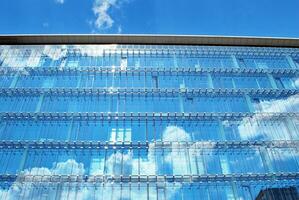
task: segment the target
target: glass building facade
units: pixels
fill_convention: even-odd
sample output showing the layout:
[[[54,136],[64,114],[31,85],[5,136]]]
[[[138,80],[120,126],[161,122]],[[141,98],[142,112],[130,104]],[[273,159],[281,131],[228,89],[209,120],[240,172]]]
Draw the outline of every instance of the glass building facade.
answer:
[[[86,44],[8,45],[2,44],[0,51],[0,199],[97,199],[112,200],[147,199],[164,200],[168,199],[251,200],[279,195],[280,199],[290,199],[297,195],[299,184],[299,100],[298,96],[299,80],[299,48],[232,46],[192,45],[98,44],[90,45]]]

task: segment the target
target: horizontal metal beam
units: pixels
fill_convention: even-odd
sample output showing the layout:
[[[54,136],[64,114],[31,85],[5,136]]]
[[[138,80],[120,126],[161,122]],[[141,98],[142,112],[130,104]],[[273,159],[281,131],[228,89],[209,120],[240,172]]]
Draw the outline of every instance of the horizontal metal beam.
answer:
[[[234,46],[254,46],[277,47],[299,47],[299,38],[290,38],[260,37],[253,37],[231,36],[200,35],[113,35],[81,34],[74,34],[72,35],[0,35],[0,44],[28,45],[35,44],[40,44],[38,45],[47,44],[147,44],[180,45],[211,45]]]
[[[50,88],[52,89],[44,88],[2,88],[0,91],[0,95],[7,97],[12,96],[36,96],[44,94],[45,95],[71,96],[75,96],[82,95],[86,97],[86,95],[93,96],[109,96],[113,95],[132,96],[138,96],[140,95],[145,96],[149,95],[156,96],[176,96],[179,94],[187,96],[226,96],[240,96],[244,95],[257,96],[266,96],[275,97],[282,96],[280,97],[295,95],[299,93],[299,89],[250,89],[252,88],[244,89],[205,89],[183,88],[184,89],[168,88],[159,89],[153,88],[134,88],[130,89],[124,88]]]
[[[266,119],[280,119],[289,117],[299,118],[299,113],[294,112],[282,113],[256,113],[246,112],[242,113],[234,112],[228,112],[216,113],[210,112],[178,113],[139,113],[120,113],[86,112],[73,112],[69,113],[63,112],[41,112],[37,113],[31,112],[0,112],[0,116],[1,120],[40,120],[58,121],[69,120],[87,120],[94,121],[92,120],[105,121],[128,121],[151,120],[197,120],[215,120],[219,119],[224,120],[241,120],[244,118],[249,118],[254,117]]]
[[[210,141],[182,142],[160,141],[148,142],[150,141],[142,142],[113,142],[105,141],[107,142],[93,141],[77,141],[75,142],[61,141],[10,141],[0,140],[0,149],[62,149],[66,149],[70,150],[75,149],[133,149],[147,149],[151,148],[156,149],[196,149],[212,149],[216,151],[224,151],[228,149],[237,149],[266,147],[269,148],[297,148],[299,145],[299,140],[291,140],[259,141],[222,141],[216,142]]]
[[[299,177],[299,173],[268,173],[264,174],[239,174],[217,175],[123,175],[81,175],[20,175],[0,174],[0,182],[13,182],[15,181],[19,183],[36,183],[34,184],[43,183],[87,183],[101,183],[105,184],[114,183],[203,183],[205,184],[213,182],[221,183],[234,181],[242,182],[253,181],[257,181],[261,183],[266,182],[274,182],[286,180],[294,181],[298,181]]]
[[[294,76],[299,74],[299,69],[293,69],[289,68],[281,69],[268,69],[246,68],[209,68],[201,68],[197,69],[193,68],[150,68],[152,67],[135,69],[133,68],[128,68],[125,70],[118,68],[113,68],[113,71],[111,67],[84,67],[80,68],[58,67],[45,68],[39,67],[34,68],[30,67],[18,68],[20,67],[0,67],[0,75],[14,75],[15,73],[20,72],[19,76],[25,75],[23,76],[36,75],[79,75],[83,73],[102,75],[106,76],[112,74],[115,76],[119,75],[121,76],[126,75],[130,75],[139,76],[144,74],[167,75],[201,75],[206,73],[219,74],[234,74],[238,76],[242,75],[251,76],[263,74],[284,75],[289,75]]]

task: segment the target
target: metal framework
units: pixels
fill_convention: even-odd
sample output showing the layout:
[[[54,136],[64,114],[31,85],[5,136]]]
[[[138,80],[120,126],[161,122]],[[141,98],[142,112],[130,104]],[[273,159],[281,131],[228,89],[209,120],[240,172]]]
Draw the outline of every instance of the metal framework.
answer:
[[[116,68],[112,71],[111,68],[99,67],[75,68],[70,68],[66,67],[62,68],[57,67],[45,68],[36,68],[26,67],[22,68],[6,67],[0,67],[0,75],[5,75],[14,74],[19,71],[21,76],[23,71],[31,75],[77,75],[82,73],[86,73],[89,75],[109,75],[113,74],[121,76],[131,75],[135,76],[148,75],[194,75],[200,75],[208,73],[214,74],[218,74],[239,75],[241,74],[252,75],[270,74],[275,75],[284,75],[295,76],[299,74],[299,69],[268,69],[246,68],[221,68],[217,67],[213,68],[196,68],[198,69],[190,68],[150,68],[140,68],[136,69],[130,68],[123,70]]]
[[[298,181],[299,177],[299,173],[277,173],[257,174],[238,174],[216,175],[132,175],[128,176],[122,175],[90,175],[92,176],[84,175],[23,175],[0,175],[0,179],[4,182],[9,182],[16,181],[16,179],[18,183],[34,183],[38,185],[40,183],[104,183],[145,183],[207,183],[214,182],[216,183],[236,181],[240,182],[255,181],[284,181],[282,180]]]
[[[248,117],[268,118],[275,119],[290,117],[297,118],[299,117],[299,114],[296,112],[280,113],[260,113],[244,112],[240,113],[236,112],[225,112],[209,113],[205,112],[197,113],[191,112],[193,113],[161,113],[163,112],[157,113],[154,112],[150,113],[121,113],[85,112],[37,112],[39,113],[31,112],[0,112],[0,118],[3,120],[60,120],[86,120],[115,121],[122,121],[129,120],[127,121],[140,120],[211,120],[216,119],[228,120],[230,119],[235,120],[239,120]]]
[[[243,96],[243,95],[271,97],[275,96],[276,97],[280,96],[282,97],[287,96],[294,95],[298,94],[299,90],[297,89],[189,89],[185,88],[179,89],[172,88],[164,89],[156,89],[136,88],[132,89],[112,88],[114,89],[108,88],[55,88],[51,89],[33,88],[2,88],[0,91],[0,95],[7,97],[14,96],[33,96],[44,95],[75,96],[81,95],[86,96],[100,96],[98,95],[105,96],[118,95],[127,96],[125,95],[132,96],[176,96],[179,94],[187,96]]]
[[[61,67],[57,65],[47,68],[30,66],[21,62],[15,65],[8,62],[0,68],[0,76],[14,80],[5,88],[0,88],[0,96],[3,101],[15,100],[17,102],[23,98],[29,101],[31,97],[38,101],[36,112],[0,112],[1,128],[5,127],[17,121],[17,125],[23,122],[41,122],[45,121],[56,122],[68,121],[73,127],[73,122],[81,121],[106,123],[115,122],[150,122],[161,121],[165,122],[174,121],[187,122],[215,120],[219,125],[222,121],[229,120],[243,121],[259,119],[264,120],[280,120],[289,123],[299,119],[299,114],[295,109],[291,112],[269,113],[250,110],[245,112],[114,112],[39,112],[41,104],[45,97],[81,97],[87,98],[112,96],[131,97],[191,97],[195,96],[220,97],[244,97],[247,105],[251,105],[251,97],[263,97],[277,99],[288,97],[298,98],[299,89],[278,89],[274,78],[281,77],[298,77],[299,38],[234,37],[216,36],[185,36],[163,35],[0,35],[0,54],[13,59],[21,55],[27,58],[32,54],[26,52],[26,48],[38,48],[47,45],[68,45],[68,57],[86,57],[86,52],[80,50],[76,45],[110,44],[116,44],[117,49],[111,48],[107,45],[101,54],[101,56],[127,59],[134,57],[175,58],[230,58],[235,65],[229,64],[225,67],[210,65],[206,68],[194,66],[194,68],[177,65],[172,68],[153,66],[146,67],[146,63],[140,67],[126,66],[125,70],[120,67],[95,66],[96,64],[85,67]],[[11,137],[7,140],[0,140],[1,156],[10,153],[18,152],[21,157],[21,167],[17,170],[11,172],[5,171],[0,174],[0,184],[31,184],[37,187],[43,187],[47,184],[60,185],[73,183],[82,186],[90,184],[94,187],[115,184],[130,187],[135,184],[142,185],[156,185],[163,188],[167,184],[230,184],[249,183],[259,184],[282,183],[287,182],[292,185],[298,185],[299,179],[299,174],[296,169],[294,173],[266,170],[261,173],[237,173],[223,172],[223,174],[208,173],[204,175],[184,174],[175,175],[169,174],[140,174],[136,173],[131,175],[108,174],[98,175],[76,175],[72,174],[56,175],[29,174],[22,169],[29,152],[64,151],[98,151],[123,152],[127,150],[142,151],[177,151],[181,150],[192,151],[235,152],[265,151],[269,149],[294,152],[298,153],[299,145],[299,138],[293,139],[270,140],[264,139],[222,141],[213,140],[197,141],[173,141],[163,138],[156,141],[149,141],[147,135],[145,140],[141,141],[122,140],[110,139],[111,141],[86,140],[82,139],[74,141],[70,137],[66,140],[41,139],[37,136],[29,141],[25,140],[15,140]],[[97,87],[91,88],[77,87],[38,88],[16,87],[16,81],[21,77],[35,78],[45,76],[97,76],[193,76],[208,75],[211,82],[211,75],[254,76],[264,75],[270,82],[272,89],[256,89],[252,88],[228,89],[215,89],[211,83],[208,88],[203,89],[182,87],[154,88],[143,88]],[[255,68],[251,65],[245,67],[238,64],[237,59],[250,58],[271,58],[277,57],[276,62],[269,69],[265,67]],[[5,51],[6,44],[21,49],[19,54],[12,51]],[[63,133],[62,129],[49,130],[54,136]],[[20,128],[19,132],[23,135],[30,135],[30,131]],[[269,166],[265,157],[263,165]],[[98,49],[88,49],[92,51],[101,51]],[[256,167],[254,160],[251,166]],[[286,62],[281,63],[282,57]],[[217,130],[210,133],[216,134]],[[284,130],[278,129],[278,133]]]
[[[284,140],[285,141],[280,140],[278,141],[227,141],[215,142],[211,141],[205,142],[206,141],[190,142],[171,142],[167,141],[143,142],[113,142],[105,141],[107,142],[81,141],[72,142],[62,141],[0,141],[0,149],[66,149],[70,150],[75,149],[147,149],[150,147],[156,149],[165,149],[169,148],[174,149],[207,149],[220,150],[218,151],[229,149],[238,149],[257,148],[261,147],[276,148],[297,148],[299,145],[299,140],[294,140],[290,141]]]

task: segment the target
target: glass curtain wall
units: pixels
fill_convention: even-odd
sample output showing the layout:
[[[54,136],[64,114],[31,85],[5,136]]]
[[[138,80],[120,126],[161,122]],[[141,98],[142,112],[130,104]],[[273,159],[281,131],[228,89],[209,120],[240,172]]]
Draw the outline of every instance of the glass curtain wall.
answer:
[[[299,179],[299,74],[299,49],[291,48],[155,45],[1,45],[0,50],[0,199],[7,199],[156,199],[212,200],[271,199],[298,199]]]

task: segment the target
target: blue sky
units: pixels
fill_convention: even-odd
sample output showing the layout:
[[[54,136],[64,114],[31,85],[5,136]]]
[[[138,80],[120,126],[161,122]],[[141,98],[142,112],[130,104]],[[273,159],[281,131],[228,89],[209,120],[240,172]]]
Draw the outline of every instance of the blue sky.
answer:
[[[201,34],[224,35],[265,36],[274,36],[299,37],[299,0],[1,0],[0,5],[0,34],[12,34],[31,33],[35,34],[44,33],[103,33],[142,34]]]

